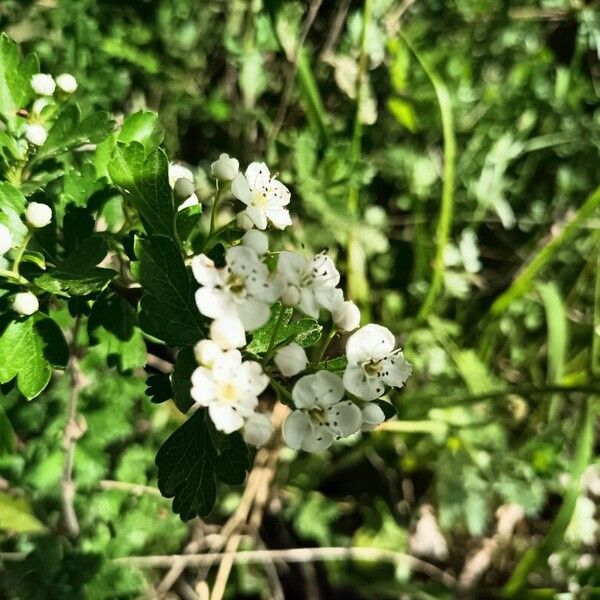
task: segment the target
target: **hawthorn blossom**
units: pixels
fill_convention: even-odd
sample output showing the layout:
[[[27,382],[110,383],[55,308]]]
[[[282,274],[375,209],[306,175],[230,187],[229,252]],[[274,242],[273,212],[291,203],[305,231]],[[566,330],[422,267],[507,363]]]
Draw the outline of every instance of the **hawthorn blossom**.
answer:
[[[344,331],[352,331],[358,328],[360,324],[361,315],[358,307],[353,301],[344,301],[333,307],[332,316],[334,323],[339,330]]]
[[[211,174],[217,179],[221,181],[231,181],[238,175],[239,169],[239,163],[237,159],[230,157],[227,153],[222,153],[219,158],[211,164]]]
[[[7,253],[12,247],[13,242],[11,233],[7,226],[1,223],[0,224],[0,257]]]
[[[228,434],[242,428],[246,419],[250,419],[254,414],[254,410],[258,404],[258,397],[267,387],[269,380],[259,363],[252,361],[242,361],[242,356],[239,350],[229,350],[224,352],[215,359],[211,368],[200,366],[196,368],[192,375],[191,396],[199,407],[207,407],[209,414],[217,429]]]
[[[32,88],[36,94],[44,96],[52,96],[54,93],[56,85],[54,80],[52,76],[48,74],[42,73],[37,73],[32,76],[30,81]]]
[[[303,371],[308,363],[308,359],[305,350],[298,344],[293,342],[278,349],[274,357],[274,361],[281,374],[285,377],[291,377]]]
[[[243,436],[244,441],[247,443],[257,447],[263,446],[270,438],[274,430],[271,420],[264,414],[255,412],[247,419],[244,425]]]
[[[268,251],[269,246],[268,237],[264,232],[254,229],[249,229],[244,235],[241,240],[242,245],[251,248],[259,256],[265,255]]]
[[[32,292],[20,292],[15,295],[13,302],[13,307],[16,312],[21,315],[28,316],[36,312],[39,308],[39,303],[37,298]]]
[[[30,202],[27,207],[25,217],[29,226],[33,228],[42,228],[48,225],[52,219],[52,211],[49,205],[36,202]]]
[[[246,205],[244,212],[257,228],[262,230],[266,229],[269,220],[277,229],[282,229],[292,224],[289,212],[285,207],[290,201],[291,196],[289,190],[271,174],[265,163],[253,162],[247,168],[244,175],[239,172],[232,182],[232,191],[235,196]]]
[[[227,316],[235,316],[240,319],[246,331],[251,331],[265,324],[270,317],[270,306],[278,297],[277,286],[269,280],[269,272],[266,265],[262,263],[254,251],[244,246],[240,245],[228,249],[225,254],[226,266],[220,269],[215,266],[213,261],[203,254],[192,258],[192,268],[195,278],[201,285],[195,296],[197,305],[201,313],[209,318],[216,319]]]
[[[303,312],[314,318],[318,318],[321,307],[331,311],[343,301],[343,293],[341,289],[336,288],[340,280],[340,275],[333,262],[326,254],[320,253],[312,258],[307,258],[301,255],[287,251],[282,251],[279,255],[277,267],[277,276],[282,286],[282,299],[284,303],[293,306],[297,305]]]
[[[358,397],[368,401],[378,398],[385,392],[385,385],[402,388],[412,371],[412,367],[400,350],[394,350],[395,344],[395,338],[391,331],[384,327],[374,324],[369,324],[356,331],[348,340],[346,347],[346,352],[348,363],[342,379],[346,390]]]
[[[78,84],[76,78],[72,75],[68,73],[64,73],[56,76],[56,84],[59,88],[59,89],[68,94],[72,94],[77,90]]]
[[[236,316],[232,316],[224,315],[214,320],[210,327],[210,336],[212,340],[216,342],[221,349],[226,350],[236,348],[240,348],[246,345],[246,339],[244,326],[240,319]]]
[[[304,376],[295,384],[292,393],[292,399],[296,408],[286,419],[283,426],[283,435],[286,442],[292,449],[302,449],[309,452],[318,452],[327,449],[336,438],[349,436],[359,430],[362,420],[361,411],[353,402],[343,399],[345,393],[344,386],[340,378],[334,374],[327,371],[321,370],[314,374]]]
[[[170,187],[174,190],[178,180],[183,179],[189,182],[193,185],[195,185],[194,176],[191,170],[179,163],[170,163],[168,169],[168,178]],[[199,204],[199,200],[196,194],[192,193],[189,197],[176,208],[180,211],[191,206]]]
[[[34,123],[26,125],[25,130],[25,137],[30,144],[37,146],[42,146],[45,142],[47,138],[48,134],[47,130],[43,126],[39,124]]]

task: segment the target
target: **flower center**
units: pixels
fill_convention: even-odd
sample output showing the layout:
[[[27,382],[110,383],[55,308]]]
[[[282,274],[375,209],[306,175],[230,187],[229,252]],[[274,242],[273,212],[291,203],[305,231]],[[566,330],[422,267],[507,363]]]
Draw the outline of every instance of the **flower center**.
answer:
[[[267,192],[266,188],[261,188],[252,192],[251,203],[253,206],[260,207],[264,207],[268,205]]]
[[[232,274],[228,279],[225,287],[229,293],[238,298],[242,299],[246,297],[246,291],[245,280],[242,276]]]
[[[230,404],[236,404],[239,399],[239,391],[237,387],[234,382],[228,381],[218,382],[216,393],[218,401],[223,403]]]
[[[366,375],[371,378],[374,377],[379,377],[382,365],[380,361],[370,360],[362,364],[363,369]]]

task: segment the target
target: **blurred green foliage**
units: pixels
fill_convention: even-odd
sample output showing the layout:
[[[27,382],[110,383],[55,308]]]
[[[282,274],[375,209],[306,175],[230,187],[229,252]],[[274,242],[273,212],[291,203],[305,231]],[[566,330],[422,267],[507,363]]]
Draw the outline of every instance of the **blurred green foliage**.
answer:
[[[2,1],[0,27],[39,56],[43,72],[72,72],[80,82],[77,101],[117,116],[139,109],[158,110],[169,156],[193,165],[199,175],[223,150],[245,161],[265,156],[293,191],[292,211],[305,217],[298,237],[311,249],[332,248],[349,273],[347,288],[368,314],[397,331],[415,370],[409,387],[395,398],[399,425],[336,446],[326,457],[283,454],[276,476],[277,504],[260,531],[267,546],[348,545],[406,551],[422,505],[431,504],[448,543],[449,557],[439,565],[459,577],[468,554],[496,530],[495,509],[507,502],[522,507],[528,521],[477,583],[486,599],[513,575],[507,593],[531,585],[545,598],[580,586],[582,597],[595,597],[600,587],[600,565],[586,559],[598,549],[597,519],[586,495],[597,501],[598,458],[581,445],[585,404],[597,416],[600,366],[600,297],[597,172],[600,137],[600,16],[594,2],[550,0],[516,2],[480,0],[368,1],[322,3],[300,49],[308,3],[298,1],[88,0]],[[156,487],[155,451],[175,425],[176,410],[147,402],[139,372],[145,361],[141,336],[123,351],[119,337],[99,323],[89,331],[99,341],[83,359],[85,433],[76,445],[77,510],[82,530],[78,541],[67,540],[61,527],[59,489],[68,380],[57,377],[45,395],[25,405],[12,390],[2,395],[0,405],[0,482],[14,493],[0,496],[0,549],[30,553],[26,562],[0,562],[0,593],[10,598],[139,598],[160,580],[160,572],[120,566],[103,559],[135,555],[181,553],[190,532],[151,489]],[[290,598],[308,597],[312,576],[323,598],[453,597],[435,578],[382,564],[340,562],[289,571],[281,580]],[[265,570],[244,565],[230,581],[229,597],[268,597]],[[438,226],[444,175],[451,167],[455,183],[448,192],[447,243]],[[543,539],[531,581],[519,557]],[[76,199],[93,177],[64,182],[64,193]],[[436,275],[442,280],[426,315],[419,312]],[[571,485],[584,491],[565,518],[564,510]],[[227,497],[209,521],[220,522],[237,499]],[[144,486],[141,491],[107,487],[106,481]],[[449,136],[456,140],[456,158],[446,166]],[[557,515],[566,521],[558,537],[544,536],[557,530]],[[454,117],[444,132],[441,115],[445,109]],[[573,217],[577,226],[561,235]]]

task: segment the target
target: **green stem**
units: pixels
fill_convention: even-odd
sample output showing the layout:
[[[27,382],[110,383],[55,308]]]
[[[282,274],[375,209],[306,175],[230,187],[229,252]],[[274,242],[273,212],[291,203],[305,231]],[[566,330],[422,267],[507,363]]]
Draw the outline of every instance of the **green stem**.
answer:
[[[444,261],[444,253],[449,240],[453,217],[455,184],[456,142],[451,98],[447,87],[434,70],[407,39],[403,36],[404,41],[417,59],[433,86],[438,102],[442,122],[444,153],[443,176],[440,212],[436,232],[436,247],[433,265],[433,271],[431,283],[427,294],[418,314],[418,320],[425,320],[434,307],[437,297],[443,289],[445,268]]]
[[[562,544],[564,535],[573,515],[580,492],[580,479],[592,457],[594,445],[594,420],[591,398],[585,398],[577,431],[577,443],[571,470],[569,485],[560,508],[545,536],[538,546],[528,549],[522,557],[502,591],[502,598],[512,598],[519,597],[520,592],[526,587],[530,573],[547,559],[549,555]]]
[[[327,329],[322,337],[321,343],[316,352],[313,359],[312,363],[316,364],[320,363],[329,346],[331,341],[335,336],[337,332],[336,328],[332,325],[334,324],[330,322]]]
[[[32,232],[28,231],[23,240],[21,244],[18,248],[15,255],[13,266],[11,271],[15,277],[20,277],[19,270],[20,263],[29,242],[32,236]]]
[[[217,179],[216,187],[216,191],[213,203],[211,210],[210,221],[210,226],[207,240],[210,239],[213,234],[215,230],[216,216],[221,198],[221,188]]]
[[[14,272],[3,269],[0,269],[0,276],[14,281],[19,284],[26,285],[30,282],[19,274],[15,274]]]

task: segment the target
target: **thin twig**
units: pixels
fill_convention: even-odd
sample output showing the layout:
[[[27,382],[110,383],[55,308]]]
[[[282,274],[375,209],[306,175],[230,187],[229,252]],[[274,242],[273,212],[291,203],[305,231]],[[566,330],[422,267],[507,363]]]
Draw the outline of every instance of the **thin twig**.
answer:
[[[122,557],[114,559],[113,563],[141,568],[168,568],[177,560],[183,560],[187,567],[196,567],[230,560],[237,564],[262,564],[266,562],[283,561],[289,564],[309,562],[351,560],[371,562],[384,562],[399,565],[409,564],[412,570],[422,573],[436,579],[451,588],[455,586],[456,580],[452,575],[432,564],[405,553],[376,548],[364,547],[317,547],[274,550],[259,550],[225,553],[215,553],[188,555],[166,555]]]
[[[83,385],[77,354],[77,340],[81,323],[81,316],[77,315],[73,328],[70,346],[70,359],[68,369],[71,379],[71,383],[67,407],[67,414],[64,431],[65,460],[60,485],[61,489],[63,516],[66,529],[70,536],[75,537],[79,536],[80,528],[74,505],[75,497],[75,484],[73,480],[73,474],[76,442],[84,432],[82,426],[77,420],[77,400]]]
[[[137,484],[112,480],[100,480],[99,487],[103,490],[114,490],[128,492],[134,495],[139,496],[144,494],[151,495],[163,498],[160,492],[157,488],[140,484]],[[165,501],[170,501],[169,499],[165,499]]]
[[[346,17],[352,0],[343,0],[339,4],[331,26],[329,30],[329,34],[320,55],[320,59],[326,62],[329,60],[334,53],[334,49],[337,44],[343,26],[346,20]]]

